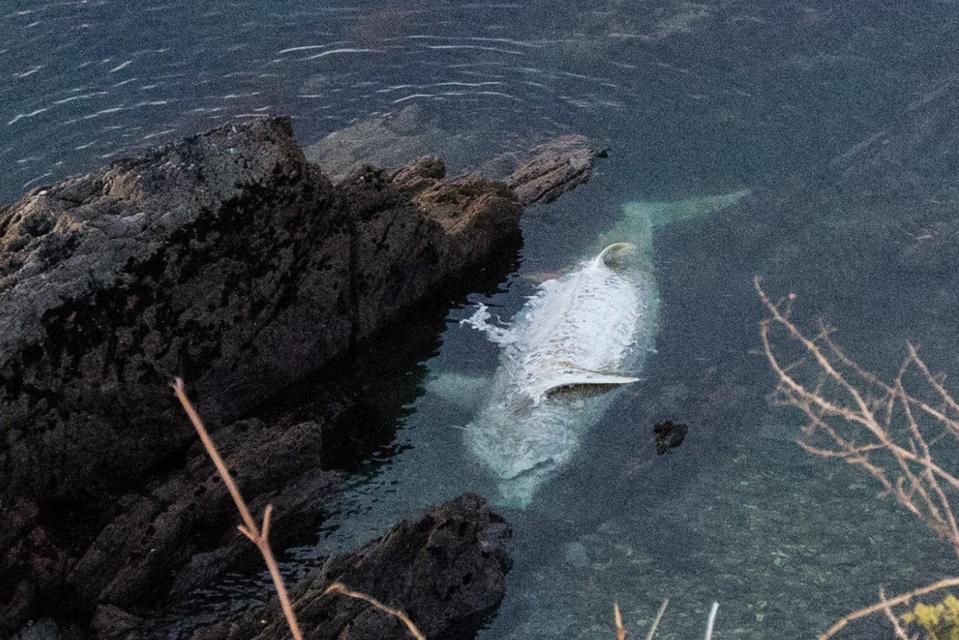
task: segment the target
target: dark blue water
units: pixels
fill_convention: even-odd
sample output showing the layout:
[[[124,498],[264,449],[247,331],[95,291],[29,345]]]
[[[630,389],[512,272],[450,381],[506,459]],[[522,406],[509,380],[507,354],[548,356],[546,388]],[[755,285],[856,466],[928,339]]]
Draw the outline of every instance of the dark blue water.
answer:
[[[830,170],[834,160],[874,133],[897,127],[910,105],[959,70],[959,10],[953,2],[570,2],[325,2],[248,0],[215,3],[90,1],[51,3],[6,0],[0,7],[0,194],[9,201],[25,190],[89,169],[136,148],[162,143],[232,120],[290,113],[304,147],[337,130],[415,107],[413,146],[439,147],[459,170],[563,132],[583,133],[611,150],[591,185],[526,216],[519,267],[494,293],[475,294],[449,311],[445,322],[411,326],[426,351],[388,371],[370,393],[387,405],[391,386],[415,386],[415,400],[394,408],[396,437],[350,477],[349,487],[314,547],[290,551],[291,564],[303,566],[376,535],[396,519],[466,490],[490,491],[489,481],[464,450],[461,436],[470,414],[423,390],[428,381],[447,371],[487,374],[496,366],[497,349],[457,322],[471,313],[468,303],[484,301],[508,319],[544,276],[573,266],[628,201],[676,199],[747,188],[769,196],[757,210],[668,228],[656,238],[656,262],[663,307],[663,327],[643,382],[621,398],[591,435],[573,466],[542,493],[529,511],[507,514],[516,525],[516,563],[502,609],[481,637],[612,637],[611,601],[620,601],[627,623],[639,634],[665,596],[673,600],[660,631],[665,638],[701,635],[711,600],[721,602],[716,638],[812,635],[849,610],[873,601],[881,584],[892,593],[956,571],[949,550],[853,469],[812,458],[793,443],[802,420],[766,401],[774,381],[756,350],[759,312],[750,277],[763,272],[776,294],[797,290],[802,319],[826,315],[856,355],[880,370],[896,366],[905,339],[918,340],[935,367],[957,372],[955,268],[913,272],[888,270],[900,234],[918,232],[923,219],[901,221],[901,210],[842,198],[863,185]],[[669,456],[654,455],[651,424],[666,417],[690,424],[688,442]],[[230,578],[219,591],[232,595],[256,591],[249,580]],[[938,213],[955,217],[955,201],[936,190]]]

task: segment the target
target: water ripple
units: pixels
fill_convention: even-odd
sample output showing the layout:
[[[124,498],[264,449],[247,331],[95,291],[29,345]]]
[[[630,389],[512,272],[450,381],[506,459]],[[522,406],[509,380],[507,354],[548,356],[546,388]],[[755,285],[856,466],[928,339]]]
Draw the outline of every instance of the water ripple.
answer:
[[[109,70],[109,73],[114,73],[119,71],[127,67],[135,61],[131,59],[116,66]]]
[[[19,121],[23,119],[28,119],[45,112],[50,110],[49,106],[43,108],[37,109],[29,113],[22,113],[18,114],[12,119],[8,121],[7,126],[12,125]]]
[[[30,76],[36,73],[43,68],[43,65],[37,65],[27,71],[18,73],[14,73],[14,77],[19,78],[25,78]]]
[[[422,48],[434,50],[475,50],[486,51],[509,54],[512,55],[527,55],[526,52],[500,48],[477,45],[423,45]]]
[[[371,53],[384,54],[388,52],[383,49],[359,48],[341,48],[326,51],[303,58],[303,60],[311,60],[318,59],[333,55],[364,53]]]

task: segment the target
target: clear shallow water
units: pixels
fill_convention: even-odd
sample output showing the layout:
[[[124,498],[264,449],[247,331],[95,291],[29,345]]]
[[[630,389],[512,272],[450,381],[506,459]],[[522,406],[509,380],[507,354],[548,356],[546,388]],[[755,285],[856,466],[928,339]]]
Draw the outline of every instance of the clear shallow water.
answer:
[[[466,490],[489,492],[490,483],[463,450],[461,429],[470,415],[422,389],[430,376],[446,371],[490,373],[498,352],[478,334],[458,324],[480,300],[510,318],[540,277],[573,266],[597,235],[614,224],[623,202],[638,199],[673,199],[737,189],[801,189],[804,182],[834,187],[822,166],[897,119],[905,107],[957,68],[959,9],[949,2],[789,3],[784,2],[640,3],[313,2],[136,3],[92,0],[88,2],[8,2],[0,8],[0,196],[9,201],[27,189],[93,167],[131,149],[175,139],[231,119],[289,112],[304,145],[360,120],[417,105],[422,133],[456,150],[459,165],[482,164],[494,152],[522,150],[531,141],[564,131],[580,132],[612,148],[598,179],[555,204],[529,212],[524,221],[525,244],[516,270],[497,290],[457,301],[443,322],[410,323],[409,340],[419,346],[362,389],[394,435],[356,472],[316,546],[290,552],[292,569],[374,537],[396,519]],[[657,270],[663,301],[663,329],[642,383],[623,396],[592,433],[575,464],[525,511],[507,514],[516,527],[515,558],[507,600],[482,637],[611,637],[610,601],[620,600],[628,623],[639,633],[665,595],[674,600],[661,628],[665,638],[701,635],[710,600],[722,602],[716,638],[810,635],[849,609],[873,601],[881,583],[892,593],[955,570],[948,551],[890,503],[874,499],[875,488],[852,470],[811,459],[792,443],[799,417],[767,406],[772,380],[756,354],[758,306],[749,280],[754,273],[775,273],[770,289],[799,291],[803,318],[822,313],[844,330],[840,338],[870,366],[892,367],[904,339],[919,340],[937,368],[959,372],[954,349],[955,273],[891,274],[881,261],[887,236],[864,237],[856,252],[830,246],[855,234],[861,217],[828,214],[811,198],[809,205],[756,212],[756,219],[715,219],[666,230],[656,238]],[[651,424],[665,417],[687,422],[691,431],[684,446],[667,457],[654,455]],[[231,579],[220,588],[227,594],[257,592],[248,580]]]

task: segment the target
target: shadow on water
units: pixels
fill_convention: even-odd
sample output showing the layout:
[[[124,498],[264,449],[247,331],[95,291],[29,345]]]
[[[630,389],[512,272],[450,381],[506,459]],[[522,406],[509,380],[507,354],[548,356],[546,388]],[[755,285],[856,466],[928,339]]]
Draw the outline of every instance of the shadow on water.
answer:
[[[314,372],[278,394],[253,412],[253,416],[272,422],[292,425],[302,421],[322,419],[329,414],[330,406],[343,406],[344,410],[324,429],[323,468],[348,472],[367,472],[404,450],[404,445],[396,443],[396,429],[413,411],[413,402],[425,392],[423,386],[428,370],[424,363],[438,353],[449,309],[465,304],[467,292],[494,293],[507,275],[518,269],[518,246],[502,248],[493,261],[484,266],[445,283],[387,327],[329,366]]]
[[[343,493],[355,485],[364,486],[384,466],[409,448],[397,439],[397,430],[412,412],[415,400],[422,395],[427,368],[424,364],[437,353],[450,309],[463,305],[468,292],[494,293],[506,277],[518,268],[519,237],[514,244],[503,246],[492,262],[440,285],[422,302],[409,309],[386,328],[358,345],[355,350],[280,392],[246,416],[286,428],[308,421],[315,421],[323,427],[322,468],[344,473]],[[263,572],[257,557],[161,611],[141,611],[153,631],[174,634],[212,624],[240,612],[253,610],[273,590],[269,577]],[[278,554],[290,585],[323,564],[331,550],[315,547],[314,537]],[[317,535],[330,537],[341,526],[338,514],[340,496],[334,496],[324,508],[327,521]]]

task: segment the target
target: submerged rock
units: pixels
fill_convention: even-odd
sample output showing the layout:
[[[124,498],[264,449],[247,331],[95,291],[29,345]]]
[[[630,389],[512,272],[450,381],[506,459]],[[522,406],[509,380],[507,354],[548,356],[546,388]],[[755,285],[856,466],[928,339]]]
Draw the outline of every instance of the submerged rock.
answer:
[[[668,420],[654,424],[654,436],[656,451],[657,455],[662,455],[677,447],[681,446],[688,432],[688,427],[684,424]]]
[[[465,169],[476,170],[483,175],[502,180],[524,205],[552,202],[562,194],[588,182],[593,172],[596,159],[606,157],[607,149],[592,145],[586,137],[576,134],[562,135],[550,140],[527,140],[520,150],[503,151],[505,144],[501,131],[486,131],[479,126],[451,128],[451,124],[431,120],[419,105],[411,105],[396,112],[370,117],[328,135],[305,150],[307,157],[321,165],[336,182],[346,179],[351,173],[369,164],[384,167],[417,166],[427,154],[440,154],[455,172]],[[513,140],[508,146],[512,149],[517,144]]]
[[[60,634],[57,625],[51,620],[48,619],[29,624],[19,631],[11,640],[61,640],[62,636]]]
[[[320,165],[334,181],[342,180],[354,171],[367,164],[383,167],[400,167],[430,153],[440,154],[450,162],[452,147],[450,142],[456,138],[455,132],[449,131],[430,121],[418,105],[411,105],[395,112],[362,120],[348,127],[332,132],[319,141],[305,148],[307,159]]]
[[[382,537],[369,543],[352,553],[330,558],[317,574],[296,586],[291,595],[304,635],[313,640],[348,638],[355,640],[407,639],[411,635],[402,623],[363,601],[326,591],[336,581],[350,589],[371,595],[383,603],[405,612],[428,638],[471,637],[487,615],[495,610],[505,595],[505,577],[512,563],[504,546],[512,534],[509,525],[479,496],[468,494],[428,510],[416,520],[403,520]],[[288,637],[288,629],[276,606],[269,606],[266,611],[255,612],[244,621],[221,625],[195,634],[193,640],[277,640]]]

